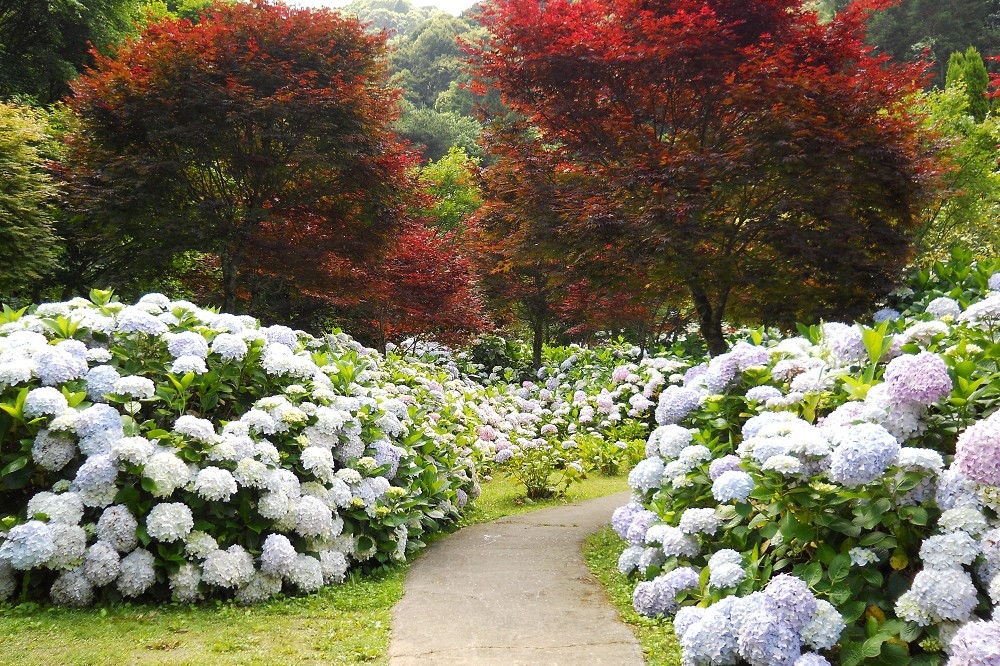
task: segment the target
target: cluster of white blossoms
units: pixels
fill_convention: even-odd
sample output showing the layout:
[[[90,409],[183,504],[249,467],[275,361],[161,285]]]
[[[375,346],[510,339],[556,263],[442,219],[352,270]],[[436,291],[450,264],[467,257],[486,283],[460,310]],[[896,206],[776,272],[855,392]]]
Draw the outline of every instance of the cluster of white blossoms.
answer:
[[[219,595],[252,604],[284,590],[308,592],[343,580],[351,564],[368,558],[404,559],[416,543],[408,532],[439,521],[458,517],[458,506],[478,491],[470,455],[456,444],[458,425],[438,426],[425,409],[411,409],[423,366],[410,383],[390,381],[382,358],[340,333],[321,340],[283,326],[262,327],[255,319],[217,313],[154,293],[129,306],[98,293],[94,299],[43,305],[0,324],[0,400],[16,420],[18,438],[30,437],[30,452],[9,469],[37,470],[50,485],[24,490],[21,505],[2,508],[17,521],[0,535],[0,600],[19,593],[20,572],[34,569],[33,588],[41,580],[56,603],[81,607],[107,597],[107,589],[131,599],[165,591],[182,603]],[[73,331],[74,338],[62,339],[57,330]]]

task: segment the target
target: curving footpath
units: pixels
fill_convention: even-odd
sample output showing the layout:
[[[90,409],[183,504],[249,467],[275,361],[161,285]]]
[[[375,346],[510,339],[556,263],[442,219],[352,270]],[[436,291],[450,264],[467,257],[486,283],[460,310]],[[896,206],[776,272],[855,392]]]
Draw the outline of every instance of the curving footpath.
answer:
[[[641,648],[630,630],[620,622],[602,587],[590,574],[581,553],[584,538],[609,523],[612,510],[630,500],[627,492],[576,504],[507,517],[493,523],[467,527],[434,544],[414,563],[407,577],[404,595],[393,611],[393,628],[389,654],[390,666],[476,665],[535,665],[642,666]]]

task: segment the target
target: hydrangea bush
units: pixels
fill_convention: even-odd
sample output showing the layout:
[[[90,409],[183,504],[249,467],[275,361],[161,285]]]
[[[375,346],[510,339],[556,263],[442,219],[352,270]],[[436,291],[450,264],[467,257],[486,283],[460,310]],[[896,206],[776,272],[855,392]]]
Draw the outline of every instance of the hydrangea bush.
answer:
[[[807,665],[812,664],[990,664],[997,663],[995,608],[1000,604],[1000,367],[1000,275],[991,274],[992,264],[962,266],[962,257],[916,275],[916,286],[871,326],[830,323],[801,328],[801,336],[782,339],[757,331],[726,353],[689,369],[657,393],[656,426],[647,439],[646,456],[629,475],[634,499],[613,514],[613,527],[628,544],[619,561],[620,570],[635,577],[634,606],[644,615],[672,617],[685,664]]]
[[[48,597],[58,604],[85,606],[100,599],[145,598],[188,602],[210,597],[234,597],[245,604],[261,601],[281,591],[309,592],[342,580],[349,567],[402,560],[422,543],[421,536],[455,519],[461,506],[479,491],[470,451],[436,421],[405,382],[396,384],[381,358],[342,334],[319,339],[281,326],[262,327],[255,319],[214,312],[152,293],[131,306],[116,301],[110,293],[95,291],[92,296],[3,314],[0,343],[0,599]]]

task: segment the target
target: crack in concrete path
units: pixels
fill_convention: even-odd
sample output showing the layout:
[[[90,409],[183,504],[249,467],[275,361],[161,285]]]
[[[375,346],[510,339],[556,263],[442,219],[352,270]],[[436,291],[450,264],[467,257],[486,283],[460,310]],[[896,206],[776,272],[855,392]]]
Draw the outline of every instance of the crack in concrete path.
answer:
[[[389,666],[481,665],[535,665],[642,666],[640,644],[621,621],[600,585],[589,573],[581,553],[584,538],[609,522],[612,511],[629,500],[627,493],[562,507],[556,507],[463,529],[432,545],[409,571],[403,599],[395,606]]]

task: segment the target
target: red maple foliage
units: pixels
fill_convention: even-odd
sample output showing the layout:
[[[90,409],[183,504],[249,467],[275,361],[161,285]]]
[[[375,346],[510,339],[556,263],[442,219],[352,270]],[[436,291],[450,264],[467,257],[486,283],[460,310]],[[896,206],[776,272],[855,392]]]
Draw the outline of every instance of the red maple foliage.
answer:
[[[139,37],[122,45],[107,58],[95,53],[96,66],[77,81],[70,104],[80,121],[71,158],[75,168],[68,193],[87,229],[105,229],[99,254],[107,271],[164,270],[177,255],[188,252],[214,254],[222,268],[222,306],[229,311],[247,307],[240,295],[252,289],[252,275],[263,273],[314,287],[324,274],[324,264],[342,259],[353,262],[376,256],[401,228],[408,212],[412,159],[391,128],[397,117],[398,90],[388,85],[385,35],[368,33],[358,21],[328,10],[306,10],[261,0],[241,3],[218,2],[197,24],[174,19],[148,26]]]
[[[721,325],[726,314],[786,325],[801,316],[848,316],[859,314],[875,297],[888,291],[909,254],[908,236],[935,170],[906,97],[925,80],[921,65],[892,65],[864,44],[864,22],[869,13],[888,2],[856,2],[826,26],[796,0],[497,0],[482,11],[490,36],[471,54],[481,79],[502,91],[504,102],[533,126],[535,149],[520,152],[525,168],[575,174],[578,186],[562,192],[548,204],[557,214],[529,221],[536,236],[548,238],[533,248],[586,269],[612,246],[627,269],[686,288],[697,313],[703,334],[713,354],[726,350]],[[503,154],[504,134],[491,147]]]

